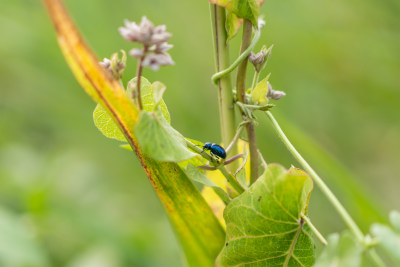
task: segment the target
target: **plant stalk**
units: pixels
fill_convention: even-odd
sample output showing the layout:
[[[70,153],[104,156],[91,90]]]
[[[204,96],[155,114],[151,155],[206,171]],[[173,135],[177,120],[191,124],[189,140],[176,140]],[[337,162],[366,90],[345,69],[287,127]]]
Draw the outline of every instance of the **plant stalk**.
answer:
[[[243,103],[246,103],[245,99],[246,83],[246,73],[248,61],[246,56],[246,58],[239,65],[238,67],[236,80],[237,94],[238,100]],[[242,40],[240,50],[240,54],[242,54],[249,46],[251,42],[252,30],[252,24],[249,20],[245,19],[243,25],[243,29]]]
[[[218,99],[219,107],[222,142],[224,147],[228,147],[236,132],[234,105],[233,100],[232,85],[230,75],[226,75],[218,80]],[[226,16],[224,8],[210,3],[210,10],[211,12],[213,33],[215,38],[215,63],[217,72],[225,69],[229,67],[229,52],[225,24]],[[227,154],[234,155],[238,154],[237,146],[233,146]],[[231,171],[234,171],[237,167],[237,163],[233,163],[227,168]]]
[[[306,215],[302,214],[301,214],[301,216],[303,219],[308,225],[313,232],[324,246],[327,246],[328,242],[327,241],[323,236],[312,223],[311,221]]]
[[[232,174],[228,173],[226,169],[221,165],[217,167],[220,172],[227,178],[227,180],[236,191],[240,194],[241,194],[245,191],[244,189]]]
[[[137,91],[137,99],[139,110],[142,110],[143,108],[141,96],[141,79],[143,66],[142,65],[144,58],[144,56],[142,56],[139,60],[137,68],[137,76],[136,74],[137,80],[137,87],[136,85]],[[134,97],[135,92],[133,90],[132,95],[133,93],[132,97],[134,100],[135,96]]]
[[[376,265],[376,266],[381,267],[386,267],[386,265],[377,253],[375,249],[373,248],[372,248],[368,250],[368,253],[370,257]]]
[[[245,60],[258,42],[260,38],[261,34],[261,28],[257,29],[259,30],[256,30],[255,34],[251,43],[247,49],[227,68],[219,72],[215,73],[212,77],[212,79],[213,83],[218,84],[218,80],[222,77],[227,75],[237,68],[237,66],[244,60]]]
[[[314,181],[325,195],[337,211],[359,242],[364,243],[364,235],[358,226],[337,198],[324,182],[305,160],[301,155],[295,148],[291,143],[284,133],[280,127],[278,123],[270,111],[266,111],[267,116],[271,121],[274,128],[277,133],[290,152],[302,166],[308,174],[312,177]]]
[[[231,199],[227,193],[221,188],[217,187],[211,187],[213,190],[224,203],[226,205],[228,205],[230,203]]]
[[[245,125],[246,124],[250,122],[248,121],[244,121],[240,123],[233,139],[226,149],[225,150],[228,154],[229,152],[232,148],[236,146],[236,143],[239,138],[241,133],[242,133],[243,128]]]
[[[246,128],[248,140],[249,147],[250,165],[250,184],[253,184],[257,180],[258,176],[258,168],[259,164],[258,159],[258,151],[256,138],[255,127],[254,122],[249,122],[251,123],[246,124]],[[247,58],[240,63],[238,67],[236,83],[237,93],[238,100],[243,103],[246,103],[245,95],[246,89],[246,73],[248,61]],[[252,24],[249,20],[245,19],[243,26],[243,32],[240,53],[241,54],[250,46],[252,33]],[[245,114],[242,111],[242,117],[246,120]]]
[[[314,182],[318,185],[320,189],[325,195],[337,211],[344,221],[350,230],[361,244],[365,247],[367,247],[365,240],[365,236],[350,215],[337,198],[329,188],[319,176],[311,167],[300,154],[291,143],[284,133],[280,127],[278,123],[270,111],[265,111],[269,119],[270,119],[275,130],[287,148],[296,159],[308,173],[312,177]],[[367,252],[376,265],[380,267],[384,267],[386,266],[379,256],[373,248],[367,250]]]
[[[253,78],[252,86],[251,88],[252,92],[253,92],[255,88],[258,83],[259,78],[260,74],[260,72],[255,71]]]

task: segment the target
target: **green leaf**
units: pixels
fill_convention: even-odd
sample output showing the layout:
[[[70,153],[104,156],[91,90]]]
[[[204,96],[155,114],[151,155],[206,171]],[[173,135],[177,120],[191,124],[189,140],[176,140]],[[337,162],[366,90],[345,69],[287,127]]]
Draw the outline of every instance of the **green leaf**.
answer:
[[[247,19],[251,21],[253,25],[257,26],[258,24],[257,19],[258,21],[260,6],[264,1],[262,0],[209,0],[210,3],[216,4],[225,8],[230,12],[234,13],[237,17]]]
[[[93,113],[93,118],[95,126],[99,129],[102,134],[109,138],[115,139],[119,141],[127,142],[126,138],[125,137],[117,125],[112,118],[108,113],[101,105],[97,104],[97,105]]]
[[[149,92],[150,90],[151,84],[145,77],[141,76],[141,84],[140,84],[142,96],[142,102],[147,101],[145,100],[151,101],[151,97],[148,99],[144,99],[143,95],[145,95],[142,93]],[[128,96],[137,95],[137,77],[133,77],[127,84],[127,90]],[[149,111],[151,110],[147,110],[145,111]]]
[[[161,108],[162,114],[169,124],[171,120],[169,112],[165,103],[162,96],[166,89],[166,86],[162,83],[157,81],[152,84],[145,78],[141,75],[141,97],[144,111],[149,111],[149,112],[157,110],[158,104]],[[128,82],[128,89],[127,91],[130,96],[132,91],[136,90],[137,76]]]
[[[141,84],[143,108],[146,111],[153,111],[159,105],[161,108],[162,113],[169,124],[170,122],[170,115],[166,105],[162,98],[162,96],[166,89],[165,85],[160,82],[155,82],[152,84],[145,78],[142,75],[141,80]],[[118,126],[111,117],[108,113],[102,106],[98,104],[95,109],[93,113],[93,118],[95,125],[106,137],[118,140],[119,141],[128,142]],[[127,92],[129,96],[131,95],[133,90],[136,90],[136,83],[137,79],[135,76],[128,84],[128,88]]]
[[[268,80],[270,76],[270,74],[268,74],[266,78],[265,78],[257,84],[251,96],[254,103],[261,104],[266,104],[268,101],[267,97],[268,87]]]
[[[154,82],[152,86],[153,90],[154,100],[154,106],[153,110],[161,103],[162,99],[162,97],[166,89],[166,87],[163,83],[159,82]],[[164,104],[165,106],[165,103]],[[164,112],[163,113],[164,115]]]
[[[226,232],[226,243],[217,259],[220,266],[234,266],[243,265],[251,267],[256,266],[312,266],[315,256],[311,231],[301,218],[301,214],[306,214],[310,195],[313,187],[311,178],[303,171],[293,168],[287,171],[280,165],[270,164],[261,177],[245,192],[230,202],[226,208],[224,214],[227,227]]]
[[[340,235],[336,233],[328,236],[328,243],[327,247],[323,250],[321,254],[318,258],[314,267],[327,267],[348,266],[355,267],[360,266],[363,249],[363,247],[354,237],[350,232],[344,232]]]
[[[399,232],[400,226],[400,213],[396,211],[392,211],[390,215],[390,220],[394,229],[393,229],[386,225],[380,224],[373,224],[371,228],[371,232],[373,236],[377,238],[379,242],[379,246],[381,246],[393,259],[397,264],[400,264],[400,230]]]
[[[168,124],[164,117],[155,113],[143,111],[140,115],[139,120],[134,129],[137,140],[143,152],[152,158],[159,161],[178,162],[189,159],[197,155],[189,150],[187,147],[183,136]]]
[[[209,187],[213,187],[220,191],[224,194],[226,194],[224,190],[206,177],[194,164],[190,163],[189,162],[184,170],[184,171],[186,174],[191,180],[199,183]]]
[[[227,34],[227,41],[231,40],[234,36],[235,37],[239,30],[241,26],[243,21],[237,17],[234,13],[230,12],[228,12],[226,19],[225,26]]]

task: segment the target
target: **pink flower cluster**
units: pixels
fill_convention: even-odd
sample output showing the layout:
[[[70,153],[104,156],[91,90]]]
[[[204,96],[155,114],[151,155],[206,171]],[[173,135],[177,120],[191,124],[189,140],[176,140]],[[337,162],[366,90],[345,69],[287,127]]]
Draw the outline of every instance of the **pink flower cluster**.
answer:
[[[174,47],[166,42],[171,38],[171,34],[166,31],[166,26],[164,25],[154,26],[144,15],[139,25],[134,22],[131,22],[125,19],[125,27],[120,27],[119,31],[123,38],[129,41],[143,44],[143,48],[134,48],[128,53],[133,57],[142,59],[142,65],[150,68],[154,70],[158,70],[160,66],[169,65],[173,65],[174,63],[167,51]]]

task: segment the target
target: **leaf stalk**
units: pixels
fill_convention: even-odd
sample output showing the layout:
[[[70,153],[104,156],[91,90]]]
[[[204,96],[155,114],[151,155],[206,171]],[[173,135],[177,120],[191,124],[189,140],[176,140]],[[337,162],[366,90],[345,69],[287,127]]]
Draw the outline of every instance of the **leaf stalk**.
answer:
[[[337,211],[356,238],[365,248],[368,248],[367,242],[364,242],[366,238],[358,226],[344,207],[333,193],[325,183],[301,155],[292,144],[287,137],[270,111],[266,111],[265,113],[272,123],[274,129],[282,141],[290,152],[308,173],[312,177],[314,182],[318,185],[320,189],[325,195]],[[382,267],[386,266],[385,264],[373,248],[367,250],[369,255],[374,262],[377,266]]]
[[[260,38],[261,34],[261,28],[260,28],[255,31],[255,34],[250,44],[246,50],[242,53],[240,55],[228,68],[224,69],[223,70],[216,73],[212,76],[212,80],[214,84],[218,84],[218,80],[232,72],[241,62],[247,58],[250,53],[254,48],[258,42]]]
[[[331,203],[335,208],[344,221],[355,236],[361,243],[364,241],[364,236],[362,232],[358,226],[337,198],[324,182],[305,160],[292,144],[282,130],[273,115],[270,111],[266,111],[266,114],[272,123],[274,129],[282,141],[290,152],[308,173],[312,177],[314,181],[325,195]]]
[[[301,218],[305,221],[316,236],[324,246],[327,246],[328,242],[327,241],[314,225],[313,225],[311,221],[306,215],[302,214],[301,213]]]

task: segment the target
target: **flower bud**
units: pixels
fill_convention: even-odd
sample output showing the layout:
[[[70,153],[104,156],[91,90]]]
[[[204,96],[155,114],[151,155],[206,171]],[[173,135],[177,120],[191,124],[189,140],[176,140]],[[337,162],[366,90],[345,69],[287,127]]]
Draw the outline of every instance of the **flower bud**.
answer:
[[[286,93],[282,91],[280,91],[274,90],[269,82],[267,82],[268,86],[268,89],[266,97],[269,99],[278,100],[283,97],[286,96]]]
[[[105,58],[104,58],[102,62],[98,62],[113,78],[117,80],[121,79],[123,73],[126,65],[126,54],[124,50],[121,50],[122,56],[120,60],[118,54],[119,53],[114,53],[111,57],[111,59]]]
[[[265,68],[267,62],[271,54],[272,46],[267,49],[268,48],[264,45],[260,51],[256,54],[255,54],[252,52],[250,53],[249,60],[253,65],[256,71],[257,72],[261,72],[261,70]]]

